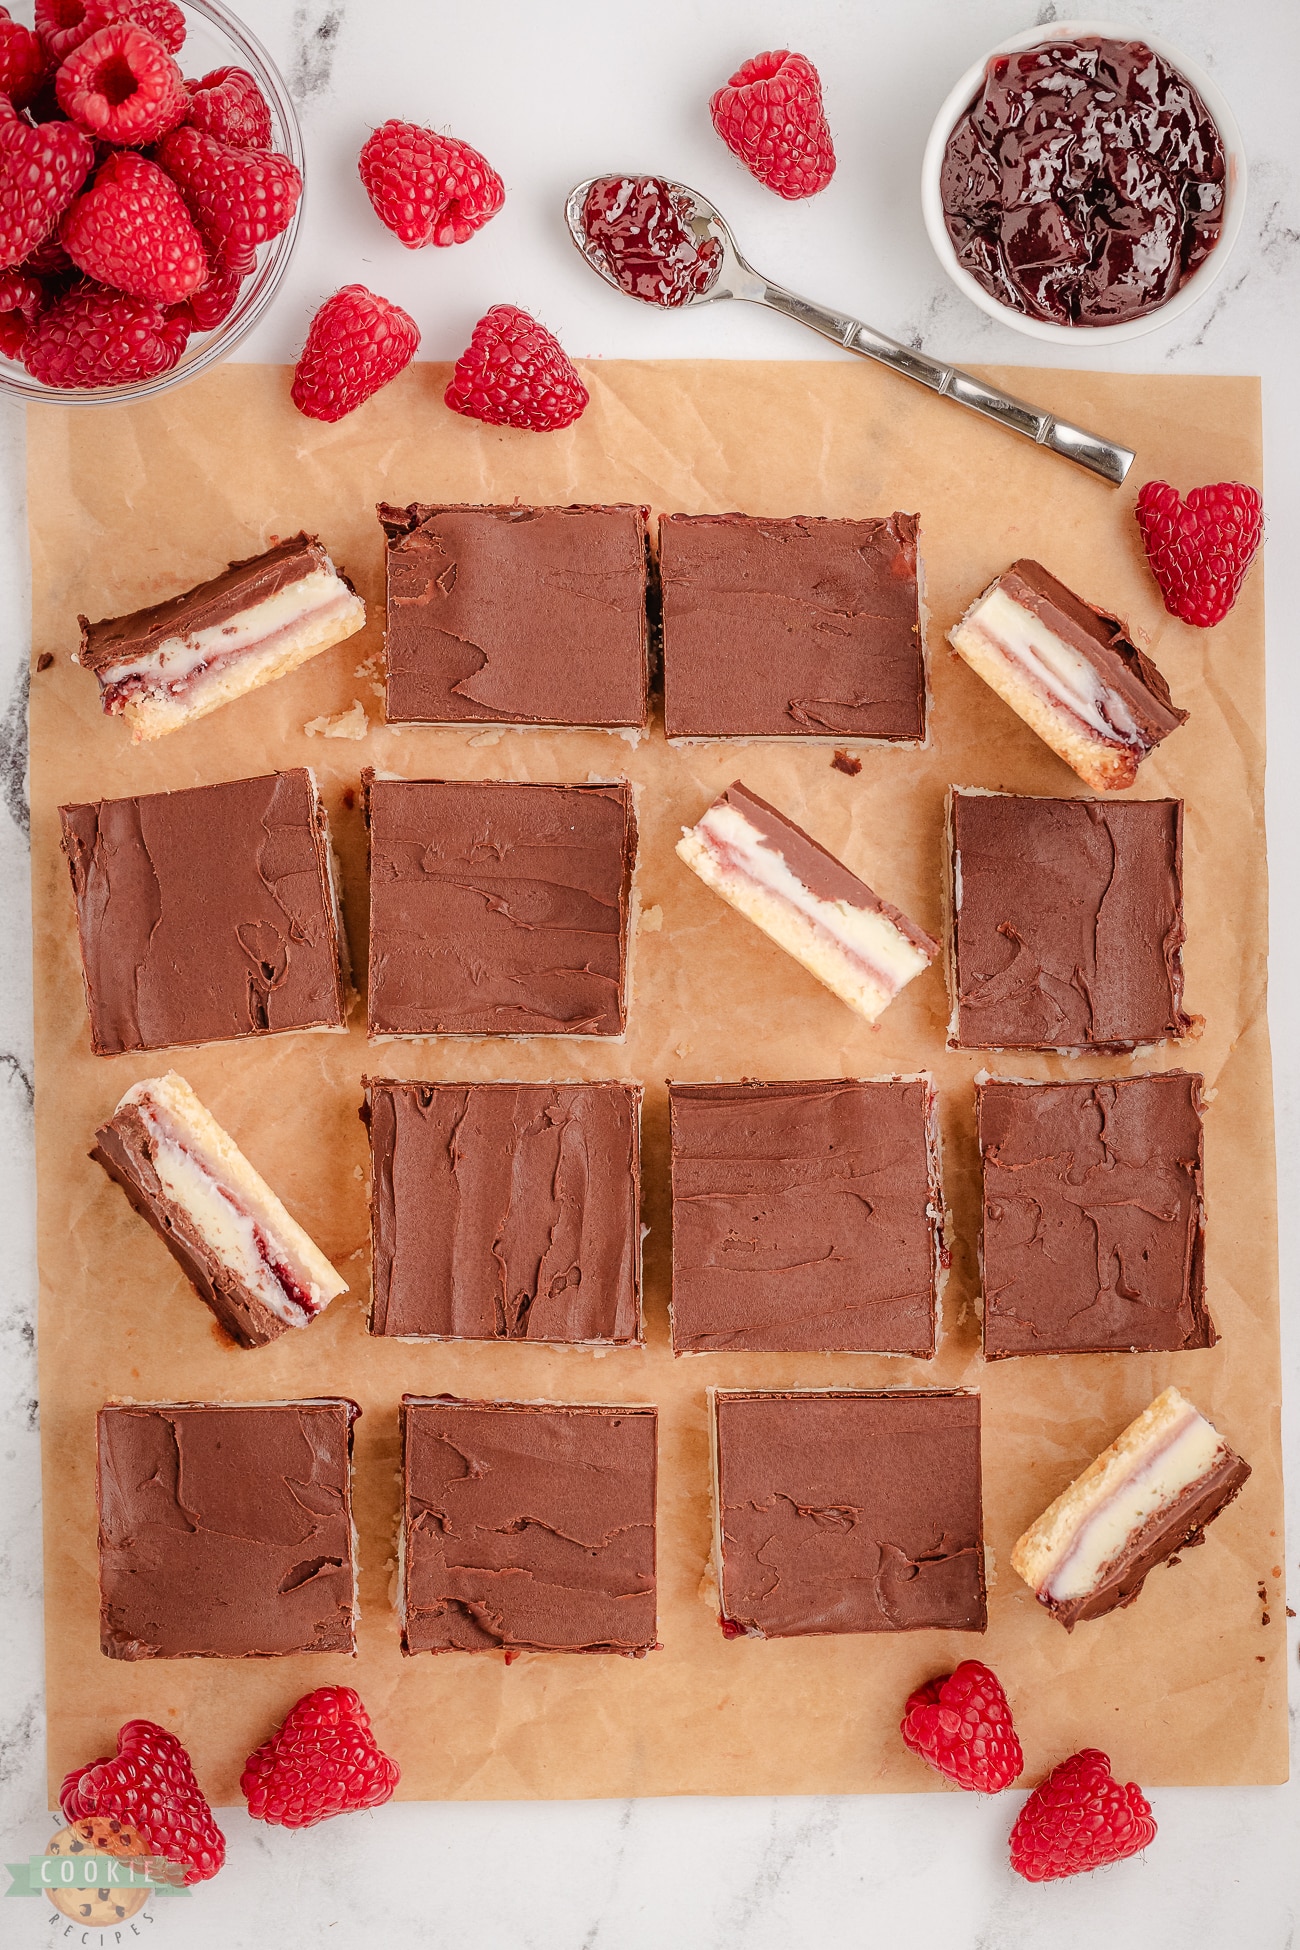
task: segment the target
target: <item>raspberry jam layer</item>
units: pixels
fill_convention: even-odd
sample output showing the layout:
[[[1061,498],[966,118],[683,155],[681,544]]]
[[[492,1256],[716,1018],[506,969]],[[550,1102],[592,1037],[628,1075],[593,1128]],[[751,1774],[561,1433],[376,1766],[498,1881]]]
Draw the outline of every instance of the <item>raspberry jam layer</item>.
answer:
[[[690,199],[661,177],[608,177],[593,182],[582,209],[583,233],[621,289],[638,299],[668,308],[679,307],[710,290],[721,268],[724,247],[716,237],[695,233],[695,208]]]
[[[1220,134],[1199,94],[1181,74],[1143,43],[1088,37],[994,57],[981,90],[948,139],[940,185],[946,225],[960,263],[997,301],[1023,314],[1057,324],[1097,327],[1142,317],[1166,302],[1208,255],[1220,238],[1227,166]]]

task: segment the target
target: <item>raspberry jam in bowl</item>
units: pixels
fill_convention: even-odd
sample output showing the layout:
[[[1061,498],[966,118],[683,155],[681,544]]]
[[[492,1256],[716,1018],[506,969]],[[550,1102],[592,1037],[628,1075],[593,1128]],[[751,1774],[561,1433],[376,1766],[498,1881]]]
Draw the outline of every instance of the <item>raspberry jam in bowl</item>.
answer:
[[[717,279],[723,260],[723,246],[716,237],[696,234],[694,205],[664,178],[648,177],[600,177],[591,184],[581,209],[581,228],[592,251],[598,255],[613,282],[630,296],[664,307],[677,308],[706,293]]]
[[[36,318],[79,285],[83,272],[69,260],[59,241],[60,214],[51,233],[22,264],[0,272],[0,389],[25,400],[75,405],[125,402],[150,397],[180,385],[223,360],[263,317],[285,274],[298,236],[302,205],[300,194],[287,225],[250,255],[251,266],[243,280],[214,271],[186,304],[143,305],[128,297],[107,317],[104,330],[149,331],[169,349],[158,353],[153,375],[117,384],[48,384],[39,371],[29,371],[23,361],[24,315],[5,309],[21,299]],[[188,83],[223,69],[239,69],[256,84],[256,94],[241,81],[234,84],[245,98],[224,113],[244,115],[249,156],[275,154],[303,177],[303,145],[295,110],[281,77],[260,43],[219,0],[175,0],[173,18],[177,33],[183,16],[185,39],[171,54]],[[152,146],[97,148],[95,163],[78,189],[74,205],[96,186],[107,158],[162,155]],[[23,108],[22,127],[62,115],[51,74],[41,92]],[[80,10],[74,0],[67,0],[64,11],[74,22]],[[104,233],[112,246],[111,208],[104,219]],[[248,129],[246,119],[250,101],[259,127]],[[51,128],[69,129],[69,122],[50,120]],[[269,112],[270,145],[262,141]],[[142,308],[151,315],[145,324],[137,316]],[[110,103],[118,88],[104,90]]]
[[[927,230],[949,277],[983,310],[1033,337],[1059,341],[1127,340],[1175,317],[1197,301],[1224,266],[1244,214],[1246,165],[1235,120],[1215,85],[1158,37],[1086,20],[1037,27],[1008,41],[957,82],[936,119],[923,164],[922,197]]]

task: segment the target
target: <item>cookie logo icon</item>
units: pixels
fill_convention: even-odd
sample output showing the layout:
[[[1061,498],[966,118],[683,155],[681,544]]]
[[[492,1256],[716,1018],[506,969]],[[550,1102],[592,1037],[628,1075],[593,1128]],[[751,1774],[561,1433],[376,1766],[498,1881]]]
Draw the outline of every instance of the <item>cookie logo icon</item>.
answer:
[[[126,1880],[115,1886],[87,1886],[73,1879],[65,1885],[46,1886],[45,1892],[57,1912],[89,1929],[108,1929],[134,1918],[145,1906],[152,1891],[146,1886],[133,1886]],[[76,1821],[53,1835],[44,1854],[73,1862],[85,1857],[148,1858],[149,1847],[135,1829],[111,1817],[92,1817]]]

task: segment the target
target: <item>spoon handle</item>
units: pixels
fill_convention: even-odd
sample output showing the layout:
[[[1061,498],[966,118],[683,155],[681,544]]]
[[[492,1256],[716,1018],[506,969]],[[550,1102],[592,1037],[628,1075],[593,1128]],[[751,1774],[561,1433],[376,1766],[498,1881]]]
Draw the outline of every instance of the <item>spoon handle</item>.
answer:
[[[1115,486],[1121,485],[1135,457],[1133,451],[1057,418],[1053,414],[1003,392],[975,376],[892,339],[856,319],[806,299],[762,278],[743,294],[791,317],[856,353],[876,360],[898,373],[1071,460]]]

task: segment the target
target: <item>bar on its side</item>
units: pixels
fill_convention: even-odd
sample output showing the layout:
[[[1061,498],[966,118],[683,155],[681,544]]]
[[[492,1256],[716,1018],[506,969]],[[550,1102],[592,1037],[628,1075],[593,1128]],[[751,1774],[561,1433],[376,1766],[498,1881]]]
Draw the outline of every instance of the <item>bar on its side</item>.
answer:
[[[1237,1496],[1251,1471],[1208,1420],[1174,1386],[1166,1389],[1062,1494],[1016,1543],[1011,1558],[1013,1567],[1066,1630],[1135,1601],[1151,1569],[1203,1540],[1204,1528]]]

